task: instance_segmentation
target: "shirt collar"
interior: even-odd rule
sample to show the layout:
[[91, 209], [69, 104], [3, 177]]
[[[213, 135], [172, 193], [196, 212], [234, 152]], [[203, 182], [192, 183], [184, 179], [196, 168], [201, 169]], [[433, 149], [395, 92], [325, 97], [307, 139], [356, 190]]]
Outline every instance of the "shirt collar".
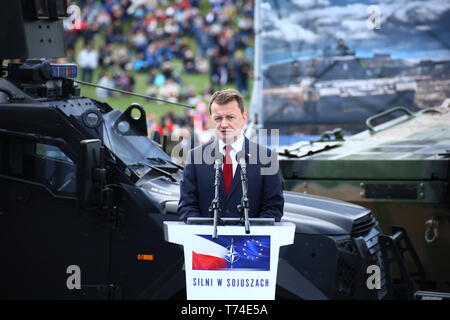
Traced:
[[[231, 146], [233, 149], [233, 151], [237, 153], [243, 149], [244, 140], [244, 136], [242, 133], [237, 140], [231, 144]], [[225, 153], [224, 148], [226, 144], [220, 139], [218, 139], [219, 141], [219, 149], [221, 153]]]

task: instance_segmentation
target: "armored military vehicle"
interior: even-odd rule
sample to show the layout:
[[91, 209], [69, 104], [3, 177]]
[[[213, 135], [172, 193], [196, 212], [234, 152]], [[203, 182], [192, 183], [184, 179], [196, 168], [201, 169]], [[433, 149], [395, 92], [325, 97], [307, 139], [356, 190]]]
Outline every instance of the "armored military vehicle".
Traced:
[[[66, 16], [67, 1], [12, 1], [0, 13], [0, 41], [3, 45], [0, 50], [1, 59], [26, 59], [20, 62], [11, 61], [3, 67], [0, 85], [0, 299], [157, 299], [182, 298], [185, 287], [182, 249], [164, 240], [162, 221], [180, 219], [176, 213], [183, 167], [173, 163], [158, 143], [148, 138], [144, 109], [138, 104], [131, 105], [123, 113], [108, 104], [82, 96], [75, 80], [77, 69], [75, 65], [56, 65], [44, 58], [64, 56], [62, 19]], [[377, 221], [368, 209], [346, 202], [285, 191], [285, 220], [296, 223], [295, 244], [282, 250], [279, 271], [277, 297], [282, 298], [323, 299], [376, 299], [402, 297], [411, 298], [414, 289], [407, 273], [402, 273], [405, 280], [397, 284], [389, 270], [396, 265], [403, 271], [403, 263], [396, 251], [398, 239], [406, 239], [405, 233], [399, 229], [391, 236], [381, 234]], [[374, 267], [379, 269], [377, 274], [367, 273]], [[368, 278], [375, 275], [374, 284]]]
[[[450, 248], [449, 167], [450, 137], [450, 99], [446, 99], [441, 106], [413, 112], [403, 107], [396, 107], [369, 118], [366, 122], [367, 130], [343, 139], [340, 130], [326, 132], [319, 141], [309, 142], [302, 142], [279, 149], [280, 159], [280, 166], [286, 189], [307, 194], [319, 195], [344, 200], [369, 208], [380, 223], [381, 229], [385, 231], [390, 229], [392, 225], [403, 225], [410, 236], [419, 258], [423, 263], [427, 281], [421, 284], [425, 288], [450, 292], [450, 257], [448, 253]], [[386, 115], [396, 115], [395, 119], [383, 122]]]

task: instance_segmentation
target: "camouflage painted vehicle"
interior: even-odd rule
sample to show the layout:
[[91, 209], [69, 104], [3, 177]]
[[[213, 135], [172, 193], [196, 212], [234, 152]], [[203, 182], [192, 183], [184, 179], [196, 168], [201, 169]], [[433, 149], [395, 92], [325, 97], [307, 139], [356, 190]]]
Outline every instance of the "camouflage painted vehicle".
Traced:
[[[421, 289], [434, 289], [450, 292], [450, 210], [449, 206], [450, 194], [449, 186], [450, 178], [450, 98], [440, 106], [421, 110], [415, 113], [406, 108], [397, 107], [368, 118], [366, 122], [367, 129], [344, 140], [339, 130], [326, 132], [318, 142], [302, 142], [278, 149], [280, 157], [280, 170], [283, 176], [286, 190], [329, 197], [351, 202], [370, 209], [380, 222], [381, 229], [385, 232], [394, 225], [401, 225], [405, 227], [425, 269], [427, 281], [421, 284]], [[402, 112], [401, 116], [383, 123], [378, 123], [383, 117]]]

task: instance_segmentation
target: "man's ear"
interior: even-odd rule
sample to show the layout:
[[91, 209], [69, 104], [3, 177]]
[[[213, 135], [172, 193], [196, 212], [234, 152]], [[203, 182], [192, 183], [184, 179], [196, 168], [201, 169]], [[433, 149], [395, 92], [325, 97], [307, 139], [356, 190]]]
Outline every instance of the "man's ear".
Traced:
[[243, 117], [245, 121], [248, 119], [248, 112], [246, 111], [245, 110], [242, 114]]

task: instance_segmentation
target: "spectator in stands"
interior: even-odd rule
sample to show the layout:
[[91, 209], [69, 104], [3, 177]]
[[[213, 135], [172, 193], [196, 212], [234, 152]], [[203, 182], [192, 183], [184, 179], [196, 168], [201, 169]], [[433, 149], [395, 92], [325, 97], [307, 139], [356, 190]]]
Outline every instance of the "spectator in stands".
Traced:
[[183, 63], [184, 71], [187, 73], [197, 73], [198, 71], [196, 67], [196, 65], [193, 52], [190, 50], [186, 50], [183, 57]]
[[[251, 56], [246, 57], [236, 53], [236, 49], [251, 54], [252, 50], [249, 46], [249, 40], [253, 33], [253, 0], [209, 0], [200, 8], [200, 0], [78, 0], [82, 10], [82, 20], [77, 29], [66, 32], [71, 50], [75, 50], [78, 37], [84, 38], [86, 45], [79, 53], [74, 53], [80, 66], [82, 80], [93, 81], [94, 70], [100, 65], [102, 71], [112, 71], [108, 73], [101, 73], [99, 84], [112, 87], [116, 86], [130, 91], [134, 90], [135, 85], [134, 72], [148, 72], [147, 88], [146, 93], [151, 96], [186, 101], [192, 106], [208, 100], [211, 93], [234, 81], [235, 87], [245, 95], [248, 91], [248, 79], [251, 73], [249, 60]], [[171, 122], [181, 128], [194, 123], [193, 118], [197, 119], [197, 126], [193, 133], [201, 140], [206, 139], [205, 129], [210, 125], [201, 119], [209, 117], [198, 110], [188, 116], [191, 121], [181, 121], [179, 117], [170, 116]], [[182, 84], [179, 72], [209, 74], [210, 81], [202, 96], [196, 94], [196, 90], [189, 84]], [[98, 98], [107, 99], [111, 92], [97, 90]], [[168, 125], [169, 121], [164, 117], [161, 133]], [[174, 59], [180, 59], [183, 67], [178, 69], [178, 64], [173, 64]], [[93, 49], [93, 40], [99, 48], [99, 52]], [[158, 124], [153, 121], [157, 129]]]
[[173, 101], [178, 101], [181, 89], [179, 84], [172, 78], [168, 78], [167, 81], [165, 81], [164, 85], [161, 86], [159, 90], [159, 96], [163, 99]]
[[111, 45], [107, 43], [105, 43], [100, 47], [99, 54], [99, 64], [102, 68], [103, 69], [107, 68], [113, 65], [114, 64], [113, 57], [113, 51]]
[[85, 48], [81, 50], [78, 56], [78, 65], [80, 66], [82, 73], [82, 81], [92, 82], [93, 78], [93, 74], [98, 65], [98, 52], [92, 48], [92, 42], [88, 42]]
[[234, 75], [236, 87], [241, 93], [245, 98], [248, 94], [248, 81], [250, 74], [250, 63], [244, 58], [244, 54], [240, 51], [237, 51], [235, 55], [235, 60], [233, 66]]
[[[102, 73], [99, 80], [98, 85], [110, 88], [114, 88], [114, 82], [111, 76], [108, 72], [102, 72]], [[113, 95], [113, 91], [101, 88], [96, 88], [96, 94], [97, 98], [104, 100], [105, 100], [112, 96]]]

